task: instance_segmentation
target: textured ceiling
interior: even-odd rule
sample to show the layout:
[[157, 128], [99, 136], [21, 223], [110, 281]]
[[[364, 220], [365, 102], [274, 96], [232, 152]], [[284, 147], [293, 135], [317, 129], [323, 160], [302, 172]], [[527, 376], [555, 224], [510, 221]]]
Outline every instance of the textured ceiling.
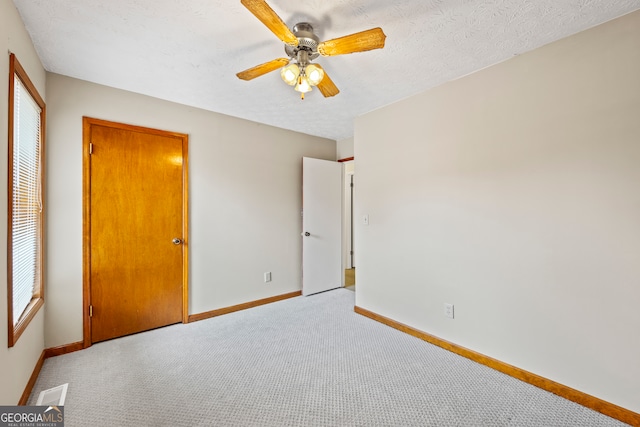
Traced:
[[248, 82], [237, 79], [235, 73], [285, 55], [282, 43], [236, 0], [13, 0], [23, 19], [45, 68], [52, 72], [308, 134], [339, 140], [353, 136], [353, 119], [357, 116], [612, 19], [640, 8], [639, 0], [308, 0], [270, 0], [269, 4], [290, 27], [304, 21], [312, 23], [322, 41], [379, 26], [387, 34], [386, 47], [380, 50], [317, 59], [342, 92], [333, 98], [324, 98], [316, 89], [301, 102], [298, 93], [281, 81], [277, 71]]

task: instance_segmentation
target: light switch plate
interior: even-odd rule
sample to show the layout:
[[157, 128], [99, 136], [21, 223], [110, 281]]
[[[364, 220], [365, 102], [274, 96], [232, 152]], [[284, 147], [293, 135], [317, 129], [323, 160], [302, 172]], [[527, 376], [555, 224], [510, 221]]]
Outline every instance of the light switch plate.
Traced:
[[454, 304], [444, 303], [444, 315], [452, 319], [454, 318]]

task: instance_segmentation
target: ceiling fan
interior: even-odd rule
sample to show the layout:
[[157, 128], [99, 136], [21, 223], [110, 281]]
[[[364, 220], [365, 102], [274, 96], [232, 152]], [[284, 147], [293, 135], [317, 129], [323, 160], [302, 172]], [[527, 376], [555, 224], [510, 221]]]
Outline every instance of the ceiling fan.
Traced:
[[281, 76], [283, 80], [301, 94], [301, 100], [306, 93], [312, 90], [312, 86], [317, 86], [324, 97], [330, 97], [338, 94], [339, 90], [321, 66], [311, 62], [319, 56], [332, 56], [367, 51], [384, 47], [386, 37], [381, 28], [375, 28], [330, 40], [321, 42], [314, 32], [312, 25], [306, 22], [298, 23], [290, 30], [282, 20], [264, 0], [241, 0], [242, 4], [278, 37], [285, 45], [285, 51], [289, 58], [280, 58], [261, 64], [238, 73], [237, 77], [243, 80], [250, 80], [281, 68]]

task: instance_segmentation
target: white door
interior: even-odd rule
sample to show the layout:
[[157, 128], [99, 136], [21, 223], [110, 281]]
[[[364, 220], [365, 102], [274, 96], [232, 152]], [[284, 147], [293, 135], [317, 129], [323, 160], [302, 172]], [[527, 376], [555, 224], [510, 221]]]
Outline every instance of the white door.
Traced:
[[337, 162], [304, 157], [303, 162], [303, 289], [303, 295], [308, 295], [336, 288], [342, 286], [341, 242], [342, 214], [342, 165]]

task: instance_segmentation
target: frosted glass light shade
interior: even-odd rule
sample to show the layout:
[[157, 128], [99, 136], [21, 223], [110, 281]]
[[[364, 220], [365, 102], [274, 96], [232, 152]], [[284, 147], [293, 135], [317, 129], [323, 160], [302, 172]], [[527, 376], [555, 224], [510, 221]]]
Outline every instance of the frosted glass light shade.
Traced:
[[306, 76], [304, 75], [303, 75], [298, 78], [298, 82], [294, 89], [299, 92], [304, 93], [311, 92], [312, 88]]
[[322, 80], [324, 76], [324, 71], [320, 66], [313, 64], [306, 65], [305, 72], [310, 85], [314, 86], [318, 85]]
[[297, 64], [293, 63], [286, 66], [281, 69], [281, 76], [284, 82], [288, 84], [293, 86], [297, 83], [299, 74], [300, 74], [300, 70]]

